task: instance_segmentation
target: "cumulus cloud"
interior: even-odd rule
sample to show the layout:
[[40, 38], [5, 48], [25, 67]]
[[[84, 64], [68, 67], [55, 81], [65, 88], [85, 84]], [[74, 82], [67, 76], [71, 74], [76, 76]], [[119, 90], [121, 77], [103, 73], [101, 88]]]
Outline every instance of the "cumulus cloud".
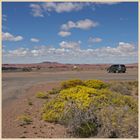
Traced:
[[76, 22], [70, 21], [69, 21], [65, 24], [61, 25], [61, 30], [67, 31], [73, 28], [77, 28], [85, 30], [95, 27], [99, 25], [98, 22], [96, 22], [92, 20], [88, 19], [83, 19], [85, 20], [80, 20]]
[[7, 32], [3, 33], [5, 32], [2, 32], [2, 40], [5, 41], [14, 41], [15, 42], [23, 40], [23, 37], [18, 35], [19, 36], [15, 36]]
[[80, 49], [80, 47], [81, 41], [75, 42], [69, 42], [63, 41], [59, 43], [60, 47], [66, 49]]
[[98, 43], [102, 41], [102, 39], [98, 37], [93, 38], [95, 37], [89, 37], [88, 42], [90, 44]]
[[51, 2], [47, 2], [43, 4], [43, 8], [49, 12], [55, 11], [55, 12], [59, 13], [66, 12], [77, 11], [81, 10], [85, 5], [86, 7], [86, 3], [84, 6], [84, 3], [79, 3], [65, 2], [58, 2], [60, 3], [56, 2], [58, 3]]
[[83, 9], [83, 8], [88, 6], [91, 5], [87, 2], [88, 3], [84, 2], [86, 3], [76, 2], [45, 2], [47, 3], [39, 4], [30, 4], [31, 9], [32, 13], [33, 16], [36, 17], [44, 17], [44, 15], [47, 11], [47, 13], [54, 12], [59, 13], [66, 12], [79, 11]]
[[33, 16], [36, 17], [44, 17], [42, 7], [38, 4], [30, 4], [31, 9], [32, 13]]
[[30, 41], [33, 42], [39, 42], [39, 39], [35, 38], [31, 38]]
[[14, 56], [14, 57], [18, 56], [23, 57], [21, 56], [26, 56], [28, 53], [29, 49], [28, 48], [24, 48], [23, 47], [13, 50], [8, 50], [8, 51], [7, 55], [10, 56]]
[[95, 6], [98, 5], [104, 4], [109, 5], [119, 4], [117, 3], [119, 2], [45, 2], [47, 3], [39, 4], [30, 4], [31, 12], [32, 10], [32, 15], [35, 17], [44, 17], [45, 13], [55, 12], [58, 13], [66, 12], [69, 13], [67, 12], [79, 11], [86, 7], [90, 6], [92, 10], [93, 8], [95, 11]]
[[[34, 60], [35, 63], [37, 59], [40, 58], [40, 60], [44, 60], [62, 61], [65, 63], [71, 62], [76, 63], [117, 63], [121, 62], [122, 63], [127, 62], [131, 63], [133, 60], [133, 62], [137, 62], [137, 51], [134, 45], [129, 43], [123, 42], [119, 42], [117, 46], [115, 47], [111, 47], [109, 46], [91, 49], [81, 49], [80, 46], [81, 42], [80, 41], [74, 42], [69, 42], [63, 41], [59, 43], [60, 47], [61, 48], [55, 48], [51, 46], [41, 46], [36, 47], [33, 49], [23, 48], [19, 48], [14, 50], [10, 50], [3, 53], [3, 56], [6, 58], [4, 59], [9, 58], [10, 61], [14, 59], [10, 59], [11, 57], [26, 58], [33, 60]], [[23, 61], [24, 61], [24, 59], [20, 59]]]
[[119, 57], [124, 56], [131, 56], [136, 55], [136, 53], [135, 48], [133, 44], [123, 42], [119, 42], [118, 46], [116, 47], [109, 47], [111, 46], [101, 48], [99, 49], [95, 49], [95, 52], [96, 50], [99, 54], [99, 56], [121, 56]]
[[71, 34], [71, 32], [65, 31], [61, 31], [57, 34], [62, 37], [70, 36]]

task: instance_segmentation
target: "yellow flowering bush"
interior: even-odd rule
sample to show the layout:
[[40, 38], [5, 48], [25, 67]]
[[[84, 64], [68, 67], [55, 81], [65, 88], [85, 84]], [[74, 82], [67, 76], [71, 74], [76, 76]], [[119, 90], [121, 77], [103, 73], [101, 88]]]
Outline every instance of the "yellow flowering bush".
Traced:
[[61, 88], [64, 89], [74, 87], [78, 85], [84, 85], [84, 82], [82, 80], [76, 79], [71, 79], [73, 80], [68, 80], [61, 83]]
[[99, 89], [106, 88], [108, 85], [102, 81], [100, 80], [88, 80], [83, 83], [88, 87], [95, 88], [95, 89]]
[[57, 99], [52, 99], [51, 101], [46, 103], [43, 108], [43, 114], [42, 118], [43, 116], [43, 120], [51, 122], [55, 122], [59, 120], [62, 116], [66, 102], [66, 101], [59, 99], [61, 98], [55, 98]]
[[[51, 122], [55, 122], [62, 123], [67, 126], [69, 130], [71, 130], [72, 134], [76, 137], [91, 137], [97, 135], [104, 137], [126, 137], [124, 136], [131, 137], [137, 137], [137, 133], [136, 131], [138, 127], [137, 121], [138, 109], [138, 103], [137, 98], [119, 93], [110, 90], [108, 85], [102, 81], [98, 80], [89, 80], [85, 81], [79, 80], [70, 80], [62, 83], [59, 91], [52, 100], [48, 101], [44, 104], [42, 115], [43, 120]], [[121, 124], [126, 123], [128, 124]]]

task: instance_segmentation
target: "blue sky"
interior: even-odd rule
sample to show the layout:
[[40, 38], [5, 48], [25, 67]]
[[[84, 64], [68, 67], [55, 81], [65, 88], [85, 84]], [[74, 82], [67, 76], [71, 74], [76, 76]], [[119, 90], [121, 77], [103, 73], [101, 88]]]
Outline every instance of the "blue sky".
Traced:
[[63, 63], [129, 63], [133, 63], [137, 62], [138, 36], [138, 6], [137, 2], [109, 3], [99, 3], [91, 2], [93, 3], [61, 2], [54, 3], [35, 2], [2, 2], [2, 29], [3, 59], [3, 63], [35, 63], [45, 61], [55, 61]]

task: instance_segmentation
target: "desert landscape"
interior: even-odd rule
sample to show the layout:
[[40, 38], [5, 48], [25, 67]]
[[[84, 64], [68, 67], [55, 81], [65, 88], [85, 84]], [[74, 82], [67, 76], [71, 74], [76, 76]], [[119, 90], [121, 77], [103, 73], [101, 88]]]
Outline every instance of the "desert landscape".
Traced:
[[[73, 70], [73, 65], [67, 68], [67, 64], [61, 64], [53, 65], [53, 63], [47, 64], [42, 68], [38, 69], [34, 69], [34, 71], [26, 72], [21, 71], [17, 72], [12, 70], [7, 72], [5, 70], [2, 74], [2, 131], [2, 138], [18, 138], [25, 137], [32, 138], [36, 137], [45, 138], [63, 138], [72, 137], [67, 133], [68, 129], [66, 126], [59, 123], [49, 122], [42, 120], [41, 109], [46, 100], [47, 99], [40, 99], [35, 96], [39, 92], [43, 92], [47, 93], [51, 90], [60, 86], [63, 81], [76, 79], [87, 80], [92, 79], [96, 79], [101, 80], [105, 82], [127, 82], [138, 81], [138, 65], [134, 64], [126, 65], [127, 69], [126, 73], [107, 73], [106, 68], [110, 65], [87, 65], [91, 68], [87, 70], [86, 65], [79, 65]], [[20, 124], [18, 120], [18, 116], [25, 116], [24, 115], [31, 116], [32, 120], [31, 124], [25, 125]], [[51, 65], [50, 72], [48, 68], [50, 64]], [[49, 101], [55, 95], [51, 95]], [[33, 67], [31, 64], [26, 66], [29, 67]], [[22, 65], [16, 65], [15, 67], [19, 67]], [[65, 69], [63, 71], [62, 69], [65, 65]], [[137, 92], [134, 96], [137, 98]], [[12, 63], [9, 67], [13, 67]], [[55, 67], [55, 71], [51, 70]], [[61, 69], [60, 65], [63, 67]], [[61, 70], [56, 71], [57, 69]], [[80, 67], [80, 69], [77, 68]]]
[[139, 99], [138, 88], [139, 83], [138, 78], [138, 2], [128, 2], [114, 1], [94, 2], [90, 1], [80, 2], [78, 1], [70, 2], [42, 2], [31, 1], [23, 2], [12, 2], [2, 2], [2, 80], [2, 138], [126, 138], [138, 138], [138, 97]]

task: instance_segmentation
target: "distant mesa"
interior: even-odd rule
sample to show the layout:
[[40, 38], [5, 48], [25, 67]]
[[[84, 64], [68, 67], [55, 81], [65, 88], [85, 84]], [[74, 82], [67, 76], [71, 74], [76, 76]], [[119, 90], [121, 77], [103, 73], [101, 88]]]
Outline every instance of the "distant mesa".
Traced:
[[42, 63], [45, 64], [43, 63], [48, 64], [61, 64], [57, 62], [44, 61], [40, 63]]

